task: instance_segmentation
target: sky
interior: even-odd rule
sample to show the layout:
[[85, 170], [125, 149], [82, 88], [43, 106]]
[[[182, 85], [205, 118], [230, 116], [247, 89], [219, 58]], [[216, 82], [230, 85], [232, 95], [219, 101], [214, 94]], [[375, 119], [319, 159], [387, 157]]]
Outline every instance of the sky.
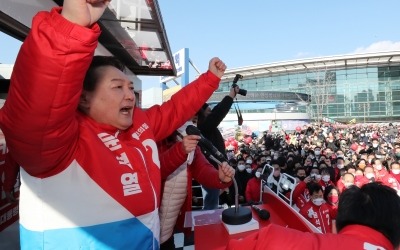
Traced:
[[[400, 50], [400, 38], [398, 12], [400, 5], [400, 0], [343, 0], [327, 1], [305, 0], [301, 1], [291, 0], [282, 0], [278, 1], [266, 0], [241, 1], [236, 0], [158, 0], [172, 54], [183, 48], [189, 48], [189, 57], [201, 72], [205, 72], [208, 67], [208, 63], [211, 58], [216, 56], [223, 60], [229, 69], [253, 65], [286, 61], [296, 59], [391, 50]], [[14, 63], [20, 44], [15, 40], [0, 34], [0, 63]], [[158, 77], [140, 77], [143, 81], [143, 89], [160, 85]], [[194, 80], [197, 73], [191, 69], [189, 79]]]

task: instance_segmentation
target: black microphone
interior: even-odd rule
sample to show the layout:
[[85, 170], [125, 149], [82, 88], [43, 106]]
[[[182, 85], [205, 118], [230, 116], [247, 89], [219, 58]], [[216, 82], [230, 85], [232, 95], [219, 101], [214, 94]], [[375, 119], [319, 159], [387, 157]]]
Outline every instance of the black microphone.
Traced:
[[222, 162], [227, 161], [225, 158], [225, 157], [210, 141], [203, 136], [198, 128], [192, 125], [188, 125], [186, 128], [186, 133], [189, 135], [197, 135], [201, 137], [199, 141], [200, 146], [203, 148], [204, 148], [210, 152], [218, 161]]
[[[222, 213], [222, 221], [227, 224], [233, 225], [237, 225], [244, 224], [252, 220], [252, 214], [250, 209], [243, 207], [239, 207], [238, 196], [239, 198], [238, 187], [237, 183], [234, 177], [232, 179], [234, 185], [235, 193], [235, 207], [225, 209]], [[202, 146], [202, 151], [209, 159], [218, 164], [222, 164], [222, 162], [226, 161], [224, 155], [215, 148], [212, 143], [203, 136], [198, 129], [198, 128], [192, 125], [186, 126], [186, 133], [189, 135], [197, 135], [201, 137], [199, 141], [200, 146]]]
[[257, 213], [260, 218], [260, 219], [264, 220], [268, 220], [270, 218], [270, 214], [267, 210], [263, 209], [260, 208], [254, 205], [251, 205], [251, 206]]

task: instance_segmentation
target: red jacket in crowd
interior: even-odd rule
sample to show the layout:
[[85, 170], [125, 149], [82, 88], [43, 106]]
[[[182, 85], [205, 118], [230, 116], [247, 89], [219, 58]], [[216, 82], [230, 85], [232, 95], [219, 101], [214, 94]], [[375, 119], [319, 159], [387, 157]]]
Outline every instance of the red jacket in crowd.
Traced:
[[325, 203], [319, 206], [315, 206], [310, 199], [300, 210], [299, 213], [323, 233], [331, 233], [332, 231], [332, 225], [330, 215], [330, 210], [327, 204]]
[[394, 174], [391, 170], [390, 173], [400, 184], [400, 174]]
[[304, 181], [300, 181], [296, 186], [293, 192], [293, 202], [300, 210], [310, 199], [310, 195], [308, 189], [306, 188], [306, 184]]
[[260, 201], [261, 184], [261, 180], [258, 178], [254, 177], [250, 179], [247, 184], [245, 194], [246, 201], [249, 202], [251, 201], [256, 202]]
[[338, 211], [338, 204], [334, 204], [326, 203], [327, 207], [328, 205], [329, 211], [329, 212], [331, 220], [336, 220], [337, 215]]
[[325, 191], [326, 187], [330, 186], [334, 186], [334, 183], [330, 180], [327, 182], [326, 182], [322, 180], [321, 179], [318, 183], [322, 188], [323, 191]]

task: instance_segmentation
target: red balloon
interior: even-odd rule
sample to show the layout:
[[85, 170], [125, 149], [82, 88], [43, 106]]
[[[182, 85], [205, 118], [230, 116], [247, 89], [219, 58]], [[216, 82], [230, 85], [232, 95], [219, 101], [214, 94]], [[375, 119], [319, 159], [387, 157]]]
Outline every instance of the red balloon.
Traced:
[[231, 142], [231, 145], [235, 147], [239, 146], [238, 145], [238, 142], [235, 140]]
[[297, 132], [300, 132], [302, 130], [300, 126], [298, 126], [295, 128]]
[[250, 144], [252, 142], [252, 138], [251, 137], [247, 137], [246, 139], [245, 137], [245, 143]]
[[224, 144], [225, 144], [225, 148], [227, 148], [230, 144], [230, 142], [229, 141], [225, 141]]

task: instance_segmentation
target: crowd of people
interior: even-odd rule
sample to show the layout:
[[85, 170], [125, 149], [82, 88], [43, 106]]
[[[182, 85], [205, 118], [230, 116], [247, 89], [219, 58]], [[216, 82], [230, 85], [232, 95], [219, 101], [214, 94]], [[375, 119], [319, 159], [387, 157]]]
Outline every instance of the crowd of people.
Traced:
[[[226, 149], [230, 157], [229, 161], [237, 170], [235, 177], [239, 187], [239, 201], [243, 204], [260, 201], [260, 186], [262, 182], [269, 186], [271, 190], [279, 194], [316, 227], [324, 233], [336, 231], [335, 226], [339, 197], [344, 191], [353, 185], [359, 187], [372, 182], [379, 182], [393, 189], [400, 195], [400, 152], [399, 129], [396, 124], [388, 123], [384, 124], [365, 124], [337, 127], [331, 124], [309, 124], [292, 132], [282, 131], [278, 133], [264, 132], [262, 136], [255, 136], [250, 140], [243, 139], [236, 148], [229, 145]], [[220, 203], [232, 204], [222, 198]]]
[[[239, 89], [233, 86], [228, 94], [212, 111], [205, 103], [216, 89], [226, 69], [225, 63], [218, 58], [211, 58], [207, 72], [171, 97], [171, 101], [143, 110], [136, 106], [134, 84], [124, 72], [124, 65], [113, 57], [94, 56], [101, 30], [97, 22], [111, 0], [65, 0], [62, 7], [53, 8], [50, 12], [40, 12], [33, 19], [31, 31], [22, 46], [15, 64], [9, 93], [4, 106], [0, 111], [0, 127], [5, 136], [9, 150], [9, 165], [21, 166], [20, 225], [21, 249], [63, 248], [68, 249], [153, 249], [174, 249], [173, 231], [181, 211], [186, 209], [191, 200], [191, 181], [193, 177], [202, 184], [205, 195], [205, 210], [218, 207], [218, 198], [223, 197], [228, 206], [233, 204], [233, 177], [238, 184], [240, 204], [245, 204], [260, 201], [261, 179], [274, 191], [285, 197], [290, 193], [299, 212], [324, 233], [338, 231], [370, 230], [364, 227], [375, 227], [375, 221], [358, 228], [348, 228], [349, 212], [357, 206], [350, 202], [355, 196], [367, 204], [374, 205], [376, 193], [381, 187], [368, 184], [375, 181], [388, 187], [382, 191], [388, 198], [399, 192], [400, 164], [400, 146], [397, 127], [390, 124], [386, 126], [371, 125], [337, 129], [324, 125], [305, 125], [302, 130], [289, 133], [274, 134], [267, 132], [259, 139], [246, 140], [236, 148], [224, 149], [224, 141], [217, 127], [229, 110]], [[202, 134], [186, 134], [186, 128], [196, 123], [203, 134], [221, 151], [219, 161], [213, 160], [203, 147], [196, 145], [204, 139]], [[386, 226], [381, 231], [387, 239], [383, 246], [398, 246], [400, 237], [395, 228]], [[389, 206], [397, 209], [400, 203], [396, 197]], [[10, 201], [13, 193], [7, 188]], [[395, 215], [393, 223], [400, 223]], [[236, 248], [234, 242], [227, 247]], [[372, 195], [367, 200], [363, 194]], [[267, 230], [259, 231], [263, 235]]]

